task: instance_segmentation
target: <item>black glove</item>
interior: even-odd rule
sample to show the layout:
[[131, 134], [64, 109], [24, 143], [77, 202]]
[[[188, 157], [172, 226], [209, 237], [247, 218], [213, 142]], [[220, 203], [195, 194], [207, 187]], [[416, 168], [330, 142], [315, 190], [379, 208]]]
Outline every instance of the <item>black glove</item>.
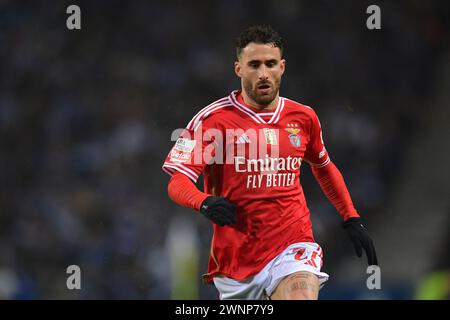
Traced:
[[360, 257], [362, 256], [362, 247], [366, 252], [368, 261], [368, 265], [378, 265], [378, 263], [375, 248], [372, 240], [368, 234], [362, 222], [361, 218], [357, 217], [353, 217], [355, 218], [350, 218], [345, 221], [342, 226], [347, 232], [354, 246], [357, 256]]
[[232, 224], [236, 223], [236, 206], [223, 197], [215, 196], [208, 196], [203, 202], [200, 207], [200, 212], [209, 219], [215, 223], [221, 226]]

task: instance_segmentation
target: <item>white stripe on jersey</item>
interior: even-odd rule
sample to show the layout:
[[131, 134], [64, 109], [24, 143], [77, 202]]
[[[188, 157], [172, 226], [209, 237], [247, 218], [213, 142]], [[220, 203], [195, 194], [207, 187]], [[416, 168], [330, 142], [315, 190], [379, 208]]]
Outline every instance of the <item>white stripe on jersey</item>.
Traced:
[[331, 160], [330, 159], [328, 156], [327, 159], [321, 164], [316, 164], [309, 162], [308, 163], [315, 168], [321, 168], [329, 164]]
[[182, 164], [168, 164], [168, 166], [179, 167], [181, 167], [182, 168], [188, 172], [193, 176], [198, 178], [198, 175], [191, 169]]
[[201, 120], [204, 113], [205, 113], [212, 108], [218, 106], [218, 105], [222, 105], [226, 103], [229, 104], [229, 96], [222, 98], [210, 104], [199, 111], [192, 119], [188, 124], [186, 128], [189, 130], [193, 130], [191, 129], [195, 127], [194, 123], [195, 125], [199, 120], [200, 118]]
[[230, 103], [228, 103], [224, 105], [220, 105], [213, 107], [215, 108], [210, 109], [199, 118], [196, 125], [194, 127], [193, 131], [196, 131], [200, 125], [204, 117], [205, 119], [210, 114], [215, 111], [222, 108], [232, 106]]
[[238, 102], [235, 96], [235, 93], [238, 91], [233, 91], [230, 95], [231, 100], [236, 108], [250, 116], [255, 122], [260, 123], [265, 123], [265, 121], [260, 117], [255, 112], [243, 105]]
[[[171, 170], [169, 169], [174, 169], [184, 174], [194, 181], [194, 183], [198, 180], [198, 176], [195, 172], [183, 165], [179, 164], [167, 164], [166, 162], [163, 166], [163, 169]], [[173, 170], [172, 171], [171, 173], [167, 172], [171, 175], [173, 174]]]
[[[272, 113], [272, 117], [269, 122], [267, 122], [263, 119], [261, 117], [263, 114], [257, 113], [252, 110], [238, 101], [236, 97], [237, 90], [236, 90], [232, 92], [231, 92], [230, 96], [231, 100], [236, 108], [237, 108], [251, 117], [255, 122], [259, 123], [270, 124], [274, 124], [278, 121], [280, 117], [279, 116], [284, 105], [284, 103], [280, 96], [275, 112]], [[270, 115], [270, 113], [264, 113], [265, 116], [266, 115]]]
[[279, 114], [280, 114], [282, 109], [282, 105], [284, 106], [283, 100], [279, 97], [277, 106], [275, 112], [273, 116], [268, 123], [270, 124], [272, 123], [276, 123], [278, 121], [277, 118], [279, 119]]
[[283, 97], [284, 100], [290, 101], [294, 103], [307, 108], [313, 110], [313, 108], [307, 105], [302, 104], [290, 99]]
[[169, 174], [170, 175], [172, 175], [174, 173], [174, 169], [168, 168], [165, 166], [165, 163], [162, 167], [162, 170]]
[[278, 122], [280, 118], [280, 116], [284, 108], [285, 102], [283, 98], [279, 97], [279, 107], [277, 107], [278, 115], [276, 112], [274, 116], [268, 123], [272, 123], [272, 119], [274, 124]]
[[191, 120], [188, 124], [187, 127], [193, 126], [192, 125], [192, 124], [196, 119], [197, 118], [207, 109], [213, 106], [214, 105], [221, 103], [226, 101], [228, 97], [225, 97], [218, 100], [217, 100], [203, 108], [198, 112], [197, 113]]

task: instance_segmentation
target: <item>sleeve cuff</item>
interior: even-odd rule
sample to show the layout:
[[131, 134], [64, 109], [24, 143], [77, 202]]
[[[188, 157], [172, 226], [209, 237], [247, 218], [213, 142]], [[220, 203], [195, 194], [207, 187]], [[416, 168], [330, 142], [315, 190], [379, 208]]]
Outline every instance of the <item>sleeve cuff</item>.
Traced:
[[327, 157], [327, 159], [323, 162], [319, 164], [316, 164], [305, 159], [312, 167], [316, 168], [320, 168], [324, 167], [330, 163], [331, 161], [329, 157]]
[[195, 183], [197, 182], [199, 175], [197, 174], [191, 169], [181, 164], [174, 164], [164, 163], [162, 167], [163, 171], [167, 173], [172, 176], [175, 171], [177, 171], [185, 175], [189, 178]]

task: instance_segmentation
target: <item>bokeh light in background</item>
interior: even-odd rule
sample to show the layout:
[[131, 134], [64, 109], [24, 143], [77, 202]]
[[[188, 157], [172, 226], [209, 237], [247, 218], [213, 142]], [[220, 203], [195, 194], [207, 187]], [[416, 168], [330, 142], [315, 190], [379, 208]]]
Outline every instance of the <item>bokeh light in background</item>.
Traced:
[[[234, 39], [244, 27], [257, 23], [271, 24], [284, 38], [287, 69], [282, 82], [281, 95], [312, 106], [319, 115], [324, 131], [324, 139], [332, 159], [342, 171], [357, 209], [366, 219], [378, 251], [382, 274], [382, 290], [369, 291], [366, 287], [366, 261], [355, 256], [352, 246], [340, 226], [341, 218], [324, 196], [305, 165], [302, 175], [302, 182], [312, 214], [315, 237], [325, 250], [324, 271], [332, 276], [320, 294], [322, 299], [377, 299], [449, 298], [449, 270], [450, 180], [448, 140], [450, 136], [450, 4], [446, 1], [377, 1], [382, 13], [382, 29], [371, 31], [366, 28], [368, 2], [269, 0], [253, 1], [192, 1], [0, 1], [0, 120], [1, 148], [0, 165], [0, 299], [117, 299], [168, 299], [176, 297], [174, 279], [172, 228], [181, 222], [186, 241], [184, 245], [198, 258], [179, 264], [187, 286], [198, 285], [197, 289], [180, 291], [193, 298], [217, 299], [214, 287], [201, 285], [201, 274], [205, 272], [212, 229], [209, 222], [193, 211], [178, 207], [168, 199], [166, 188], [168, 177], [160, 168], [172, 144], [170, 138], [173, 130], [184, 127], [198, 110], [241, 86], [232, 69], [234, 58]], [[71, 4], [79, 4], [82, 14], [82, 30], [69, 32], [66, 27], [66, 7]], [[74, 263], [82, 269], [82, 291], [69, 291], [66, 287], [66, 267]]]

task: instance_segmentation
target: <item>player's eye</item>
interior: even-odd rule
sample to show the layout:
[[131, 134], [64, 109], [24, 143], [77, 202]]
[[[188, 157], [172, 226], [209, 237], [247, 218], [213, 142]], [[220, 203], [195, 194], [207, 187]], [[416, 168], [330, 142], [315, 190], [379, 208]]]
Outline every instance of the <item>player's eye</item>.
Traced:
[[260, 63], [256, 62], [250, 62], [249, 65], [251, 68], [256, 69], [259, 67]]
[[266, 66], [270, 68], [274, 67], [277, 63], [276, 61], [268, 61], [266, 64]]

